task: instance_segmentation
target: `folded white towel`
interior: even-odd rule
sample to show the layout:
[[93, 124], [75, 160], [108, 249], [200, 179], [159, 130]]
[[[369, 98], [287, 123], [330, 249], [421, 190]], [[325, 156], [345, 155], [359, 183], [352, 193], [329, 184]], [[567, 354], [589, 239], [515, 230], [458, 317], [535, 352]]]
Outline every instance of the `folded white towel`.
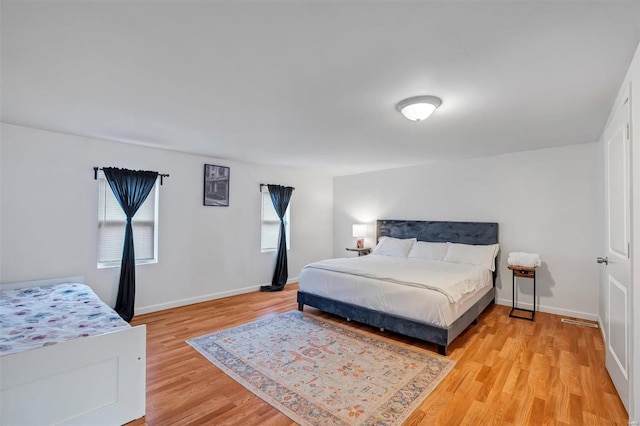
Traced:
[[508, 261], [508, 265], [517, 265], [527, 267], [539, 267], [541, 264], [541, 260], [539, 254], [534, 253], [518, 252], [509, 253]]

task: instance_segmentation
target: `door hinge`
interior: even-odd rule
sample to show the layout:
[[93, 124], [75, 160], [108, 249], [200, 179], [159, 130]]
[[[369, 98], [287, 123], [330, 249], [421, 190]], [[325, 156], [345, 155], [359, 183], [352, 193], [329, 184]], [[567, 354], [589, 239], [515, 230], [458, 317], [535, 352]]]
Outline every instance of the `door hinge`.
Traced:
[[628, 121], [626, 124], [626, 139], [629, 140], [630, 140], [630, 124]]

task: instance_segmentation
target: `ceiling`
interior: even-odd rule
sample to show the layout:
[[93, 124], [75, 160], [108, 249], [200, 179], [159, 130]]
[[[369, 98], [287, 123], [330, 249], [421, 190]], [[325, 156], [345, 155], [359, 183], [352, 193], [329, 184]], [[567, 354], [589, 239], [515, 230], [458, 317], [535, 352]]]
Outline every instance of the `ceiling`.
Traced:
[[[458, 158], [466, 158], [598, 141], [640, 37], [640, 1], [354, 1], [308, 0], [286, 1], [1, 1], [1, 44], [2, 122], [199, 154], [225, 159], [311, 169], [335, 176]], [[444, 104], [425, 122], [409, 122], [394, 109], [398, 101], [415, 95], [436, 95]]]

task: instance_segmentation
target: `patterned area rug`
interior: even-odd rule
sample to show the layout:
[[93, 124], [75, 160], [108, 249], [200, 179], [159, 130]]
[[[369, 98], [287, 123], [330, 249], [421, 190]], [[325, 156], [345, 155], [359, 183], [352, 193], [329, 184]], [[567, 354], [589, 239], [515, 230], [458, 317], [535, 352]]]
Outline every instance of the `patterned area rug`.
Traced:
[[324, 320], [307, 316], [296, 310], [189, 340], [189, 344], [214, 364], [249, 390], [301, 425], [397, 425], [402, 423], [422, 402], [453, 367], [454, 362], [419, 349], [394, 343]]

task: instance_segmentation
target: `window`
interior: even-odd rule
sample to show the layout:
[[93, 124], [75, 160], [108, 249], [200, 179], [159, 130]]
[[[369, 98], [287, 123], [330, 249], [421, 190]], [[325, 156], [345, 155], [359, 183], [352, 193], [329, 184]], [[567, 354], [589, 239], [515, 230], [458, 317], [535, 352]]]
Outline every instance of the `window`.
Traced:
[[[120, 266], [122, 257], [126, 217], [115, 197], [103, 173], [101, 171], [98, 176], [98, 259], [97, 264], [98, 268], [104, 268]], [[159, 188], [157, 182], [143, 204], [136, 213], [132, 221], [134, 240], [134, 248], [137, 264], [157, 263], [158, 208]]]
[[[272, 202], [270, 195], [266, 186], [264, 186], [261, 195], [262, 196], [261, 223], [261, 252], [273, 251], [277, 250], [279, 236], [280, 222]], [[287, 250], [290, 249], [290, 206], [289, 204], [284, 217], [284, 221], [286, 233], [286, 242]]]

